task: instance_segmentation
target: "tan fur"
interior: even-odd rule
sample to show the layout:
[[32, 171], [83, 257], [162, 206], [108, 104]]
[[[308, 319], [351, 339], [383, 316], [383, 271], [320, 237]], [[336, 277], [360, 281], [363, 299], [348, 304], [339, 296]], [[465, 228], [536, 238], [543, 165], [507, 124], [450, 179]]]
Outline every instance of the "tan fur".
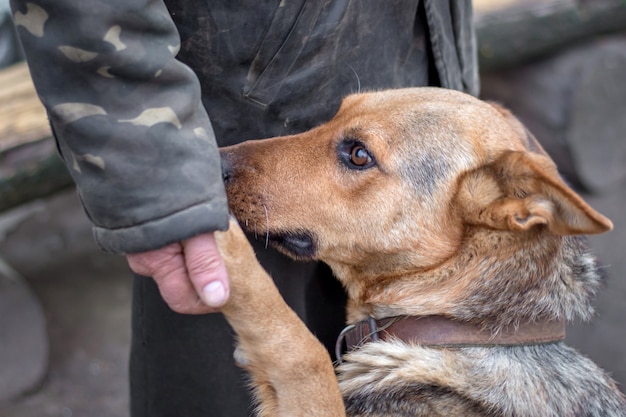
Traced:
[[[589, 318], [593, 311], [589, 302], [599, 283], [594, 264], [575, 235], [605, 232], [613, 227], [610, 221], [592, 209], [562, 181], [555, 166], [538, 143], [506, 109], [457, 92], [432, 88], [415, 88], [347, 96], [334, 119], [310, 131], [294, 136], [248, 142], [221, 150], [230, 208], [243, 228], [273, 242], [281, 250], [293, 257], [326, 261], [348, 292], [348, 322], [399, 315], [442, 315], [491, 327], [493, 331], [521, 320]], [[562, 404], [540, 398], [526, 408], [515, 396], [527, 384], [542, 385], [528, 375], [490, 395], [478, 393], [491, 388], [478, 382], [500, 384], [507, 352], [498, 349], [471, 351], [446, 350], [378, 342], [349, 355], [340, 370], [341, 386], [350, 415], [569, 415], [566, 407], [596, 407], [579, 404], [579, 395]], [[238, 335], [245, 360], [265, 416], [334, 416], [345, 415], [327, 354], [284, 303], [238, 231], [232, 231], [219, 238], [233, 282], [233, 296], [224, 312]], [[606, 402], [619, 405], [623, 398], [611, 381], [598, 369], [598, 382], [581, 382], [591, 393], [606, 392]], [[374, 159], [364, 170], [352, 165], [349, 154], [362, 146]], [[511, 352], [534, 362], [534, 349]], [[497, 374], [478, 379], [478, 369], [489, 370], [490, 363]], [[541, 354], [554, 359], [564, 351], [546, 349]], [[357, 408], [379, 396], [366, 413]], [[393, 358], [422, 356], [408, 364]], [[391, 387], [408, 383], [405, 392]], [[581, 360], [572, 370], [588, 366]], [[537, 370], [535, 378], [549, 378]]]
[[331, 415], [342, 415], [343, 403], [336, 382], [330, 358], [325, 349], [285, 303], [268, 275], [258, 263], [243, 233], [236, 223], [231, 223], [228, 233], [217, 233], [216, 237], [231, 279], [230, 300], [222, 310], [238, 334], [237, 360], [250, 372], [253, 386], [259, 399], [259, 416], [315, 416], [320, 408]]

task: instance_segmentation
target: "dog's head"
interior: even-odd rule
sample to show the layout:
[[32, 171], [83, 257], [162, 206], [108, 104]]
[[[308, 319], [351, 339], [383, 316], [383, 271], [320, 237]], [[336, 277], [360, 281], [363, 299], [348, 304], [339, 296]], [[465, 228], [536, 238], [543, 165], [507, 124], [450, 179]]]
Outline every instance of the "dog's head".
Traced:
[[244, 229], [266, 237], [283, 252], [296, 258], [325, 260], [348, 287], [357, 276], [360, 281], [388, 279], [408, 273], [432, 270], [455, 257], [471, 229], [510, 232], [521, 235], [540, 231], [556, 236], [605, 232], [612, 227], [610, 221], [592, 209], [562, 181], [554, 164], [523, 126], [507, 110], [462, 93], [436, 88], [413, 88], [353, 95], [346, 98], [334, 118], [313, 130], [298, 135], [248, 142], [222, 149], [222, 162], [230, 208]]

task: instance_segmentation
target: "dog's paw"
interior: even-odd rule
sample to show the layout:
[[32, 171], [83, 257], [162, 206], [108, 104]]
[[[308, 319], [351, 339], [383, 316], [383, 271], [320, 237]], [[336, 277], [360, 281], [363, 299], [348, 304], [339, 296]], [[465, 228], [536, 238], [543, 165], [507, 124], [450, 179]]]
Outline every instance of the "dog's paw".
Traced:
[[257, 259], [253, 249], [243, 231], [235, 219], [231, 218], [228, 230], [223, 232], [215, 232], [215, 237], [218, 247], [226, 266], [231, 281], [238, 281], [239, 277], [244, 278], [261, 273], [266, 274]]
[[231, 217], [228, 230], [226, 231], [219, 231], [215, 232], [215, 236], [220, 252], [225, 260], [232, 258], [237, 258], [243, 256], [254, 255], [253, 250], [244, 233], [235, 219]]

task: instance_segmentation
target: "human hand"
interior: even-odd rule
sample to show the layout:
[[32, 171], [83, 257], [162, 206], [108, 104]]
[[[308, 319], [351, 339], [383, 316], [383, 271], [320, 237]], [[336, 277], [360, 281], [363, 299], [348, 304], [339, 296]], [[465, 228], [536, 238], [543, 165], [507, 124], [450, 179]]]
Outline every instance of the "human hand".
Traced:
[[131, 254], [127, 254], [126, 258], [131, 269], [137, 274], [154, 278], [163, 298], [173, 311], [186, 314], [201, 314], [218, 311], [220, 307], [224, 305], [228, 299], [230, 289], [228, 277], [224, 263], [217, 246], [213, 233], [207, 233], [153, 251]]

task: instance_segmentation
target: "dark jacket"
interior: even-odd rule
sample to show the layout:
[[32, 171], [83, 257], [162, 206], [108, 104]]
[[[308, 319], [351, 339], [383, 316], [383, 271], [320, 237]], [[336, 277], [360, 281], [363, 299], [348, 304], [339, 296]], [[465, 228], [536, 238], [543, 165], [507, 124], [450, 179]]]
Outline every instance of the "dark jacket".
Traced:
[[477, 94], [478, 86], [470, 1], [414, 0], [166, 0], [167, 7], [158, 0], [12, 0], [14, 18], [39, 96], [46, 107], [62, 155], [78, 187], [85, 210], [94, 224], [95, 239], [104, 250], [120, 253], [149, 250], [201, 233], [227, 227], [227, 206], [221, 180], [216, 141], [222, 146], [244, 140], [300, 132], [332, 117], [344, 95], [362, 90], [427, 85], [438, 85]]

